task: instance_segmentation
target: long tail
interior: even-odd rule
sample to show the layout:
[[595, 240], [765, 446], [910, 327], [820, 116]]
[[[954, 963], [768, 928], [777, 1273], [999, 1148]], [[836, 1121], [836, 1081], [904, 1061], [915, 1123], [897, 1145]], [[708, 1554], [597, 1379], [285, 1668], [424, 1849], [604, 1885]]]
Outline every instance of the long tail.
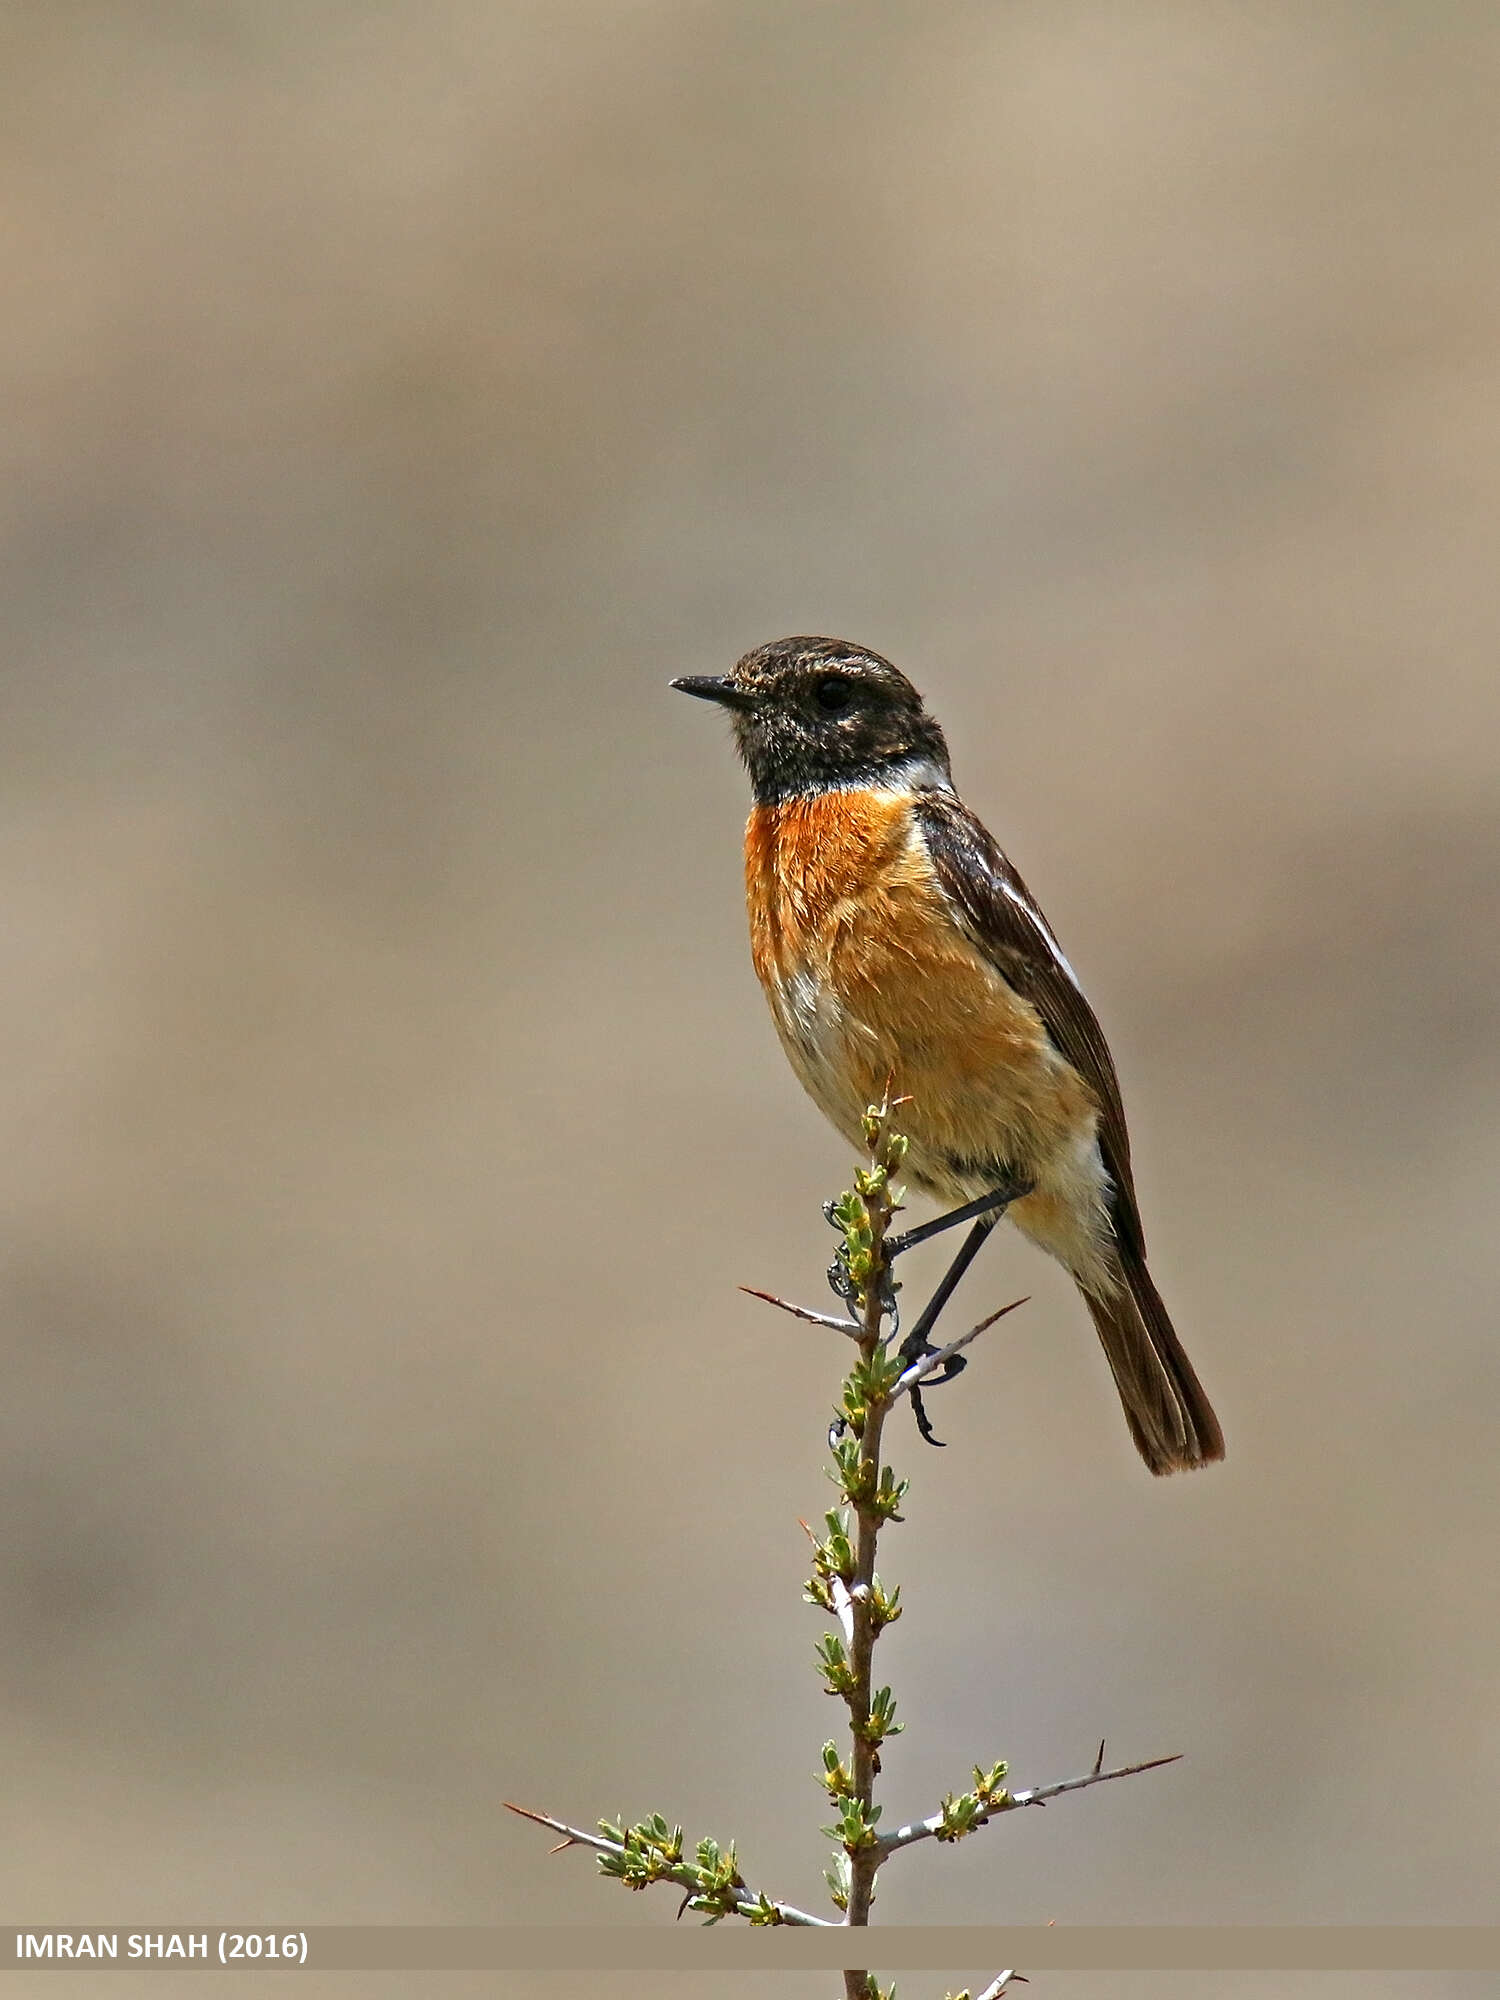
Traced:
[[1225, 1457], [1224, 1439], [1218, 1420], [1183, 1349], [1140, 1253], [1124, 1241], [1119, 1243], [1120, 1289], [1107, 1299], [1083, 1292], [1108, 1360], [1133, 1439], [1150, 1472], [1158, 1476], [1211, 1463]]

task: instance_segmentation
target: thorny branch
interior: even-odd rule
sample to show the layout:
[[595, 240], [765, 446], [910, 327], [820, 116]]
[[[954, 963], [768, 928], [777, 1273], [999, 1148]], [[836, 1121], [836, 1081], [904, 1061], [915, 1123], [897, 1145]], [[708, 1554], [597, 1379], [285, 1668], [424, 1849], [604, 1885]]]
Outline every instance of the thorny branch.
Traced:
[[[857, 1344], [858, 1354], [843, 1385], [837, 1424], [829, 1439], [843, 1508], [826, 1515], [827, 1533], [813, 1538], [813, 1573], [805, 1593], [838, 1623], [819, 1645], [819, 1665], [827, 1691], [847, 1705], [850, 1736], [847, 1765], [833, 1742], [824, 1745], [822, 1781], [835, 1809], [836, 1824], [825, 1830], [840, 1843], [828, 1881], [846, 1928], [868, 1928], [878, 1871], [889, 1856], [923, 1840], [952, 1843], [1007, 1812], [1178, 1761], [1174, 1755], [1105, 1770], [1103, 1743], [1093, 1769], [1083, 1776], [1010, 1792], [1005, 1785], [1006, 1765], [974, 1769], [972, 1790], [947, 1796], [938, 1812], [882, 1835], [874, 1795], [882, 1742], [900, 1732], [890, 1688], [873, 1686], [873, 1648], [882, 1630], [901, 1615], [900, 1591], [883, 1587], [875, 1567], [880, 1528], [899, 1519], [907, 1484], [879, 1462], [885, 1418], [898, 1400], [932, 1377], [1024, 1299], [1003, 1307], [941, 1349], [910, 1362], [886, 1346], [895, 1337], [889, 1230], [902, 1198], [892, 1179], [906, 1152], [906, 1139], [892, 1130], [890, 1096], [864, 1118], [869, 1166], [856, 1173], [854, 1187], [825, 1211], [843, 1234], [834, 1287], [850, 1302], [847, 1318], [812, 1310], [752, 1287], [740, 1288], [804, 1321], [843, 1334]], [[576, 1846], [595, 1851], [601, 1870], [637, 1891], [661, 1880], [686, 1891], [678, 1915], [691, 1909], [713, 1922], [735, 1915], [761, 1926], [833, 1927], [830, 1921], [751, 1888], [740, 1873], [734, 1849], [707, 1838], [686, 1854], [682, 1831], [657, 1815], [631, 1826], [602, 1820], [594, 1833], [512, 1803], [508, 1809], [562, 1836], [556, 1850]], [[889, 2000], [892, 1992], [865, 1969], [843, 1972], [845, 2000]], [[1024, 1976], [1010, 1968], [997, 1975], [976, 2000], [997, 2000]]]
[[[762, 1923], [777, 1922], [791, 1926], [812, 1927], [833, 1927], [827, 1919], [808, 1914], [787, 1903], [767, 1898], [741, 1882], [731, 1886], [732, 1912]], [[563, 1836], [553, 1853], [572, 1846], [585, 1847], [624, 1862], [629, 1856], [628, 1844], [566, 1824], [548, 1815], [505, 1801], [506, 1809]], [[683, 1908], [703, 1907], [700, 1895], [702, 1884], [700, 1871], [688, 1863], [660, 1866], [655, 1878], [694, 1891]], [[775, 1912], [774, 1918], [766, 1917], [765, 1911]]]
[[942, 1372], [950, 1360], [1001, 1319], [1028, 1302], [1029, 1298], [1023, 1297], [995, 1311], [968, 1331], [943, 1347], [918, 1358], [897, 1381], [891, 1393], [893, 1402], [924, 1381]]
[[[1180, 1760], [1181, 1752], [1107, 1770], [1102, 1767], [1103, 1743], [1095, 1767], [1086, 1775], [1011, 1792], [1000, 1790], [983, 1802], [961, 1830], [974, 1831], [1004, 1813], [1030, 1806], [1044, 1805], [1051, 1799], [1109, 1781], [1163, 1767]], [[942, 1811], [878, 1837], [880, 1858], [929, 1838], [954, 1838], [951, 1809], [948, 1813]]]

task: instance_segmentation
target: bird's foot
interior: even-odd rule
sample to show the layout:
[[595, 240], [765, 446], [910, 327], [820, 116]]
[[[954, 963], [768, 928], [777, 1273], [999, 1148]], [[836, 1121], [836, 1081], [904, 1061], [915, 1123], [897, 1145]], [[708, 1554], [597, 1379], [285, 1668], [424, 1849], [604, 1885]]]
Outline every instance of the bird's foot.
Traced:
[[852, 1307], [858, 1296], [858, 1288], [849, 1270], [847, 1246], [842, 1244], [827, 1269], [827, 1280], [831, 1290], [838, 1299]]
[[[922, 1389], [945, 1385], [962, 1373], [967, 1364], [967, 1356], [959, 1354], [948, 1356], [941, 1370], [920, 1384], [914, 1384], [910, 1392], [913, 1414], [920, 1434], [927, 1444], [946, 1449], [943, 1441], [936, 1437], [925, 1409]], [[924, 1357], [941, 1351], [919, 1335], [907, 1339], [900, 1351], [900, 1358], [907, 1368]]]
[[[831, 1290], [857, 1317], [860, 1288], [849, 1271], [847, 1245], [841, 1245], [827, 1271], [827, 1280]], [[896, 1284], [888, 1268], [883, 1274], [880, 1303], [881, 1313], [891, 1322], [886, 1338], [893, 1338], [899, 1333], [899, 1309]]]

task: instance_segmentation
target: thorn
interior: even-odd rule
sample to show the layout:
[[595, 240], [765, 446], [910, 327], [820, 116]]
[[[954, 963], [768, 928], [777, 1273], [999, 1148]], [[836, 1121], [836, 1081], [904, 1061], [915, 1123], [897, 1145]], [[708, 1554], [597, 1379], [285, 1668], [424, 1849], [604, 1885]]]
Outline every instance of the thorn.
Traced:
[[[998, 1321], [1030, 1300], [1026, 1297], [1012, 1302], [991, 1314], [956, 1340], [938, 1349], [925, 1342], [920, 1348], [911, 1346], [910, 1341], [900, 1349], [904, 1366], [903, 1377], [895, 1392], [899, 1397], [910, 1387], [915, 1391], [924, 1383], [935, 1387], [955, 1378], [968, 1364], [961, 1351]], [[918, 1371], [913, 1383], [907, 1384], [905, 1377], [913, 1368]], [[918, 1426], [922, 1430], [922, 1420], [919, 1415]]]
[[1093, 1775], [1097, 1776], [1103, 1770], [1105, 1753], [1105, 1740], [1101, 1739], [1097, 1756], [1093, 1769]]
[[835, 1317], [800, 1306], [761, 1289], [742, 1285], [737, 1288], [743, 1293], [774, 1306], [801, 1320], [842, 1332], [857, 1339], [861, 1330], [855, 1321]]
[[689, 1891], [679, 1907], [674, 1921], [680, 1922], [694, 1899], [694, 1892]]
[[548, 1850], [549, 1855], [557, 1854], [570, 1848], [577, 1843], [571, 1837], [557, 1843]]

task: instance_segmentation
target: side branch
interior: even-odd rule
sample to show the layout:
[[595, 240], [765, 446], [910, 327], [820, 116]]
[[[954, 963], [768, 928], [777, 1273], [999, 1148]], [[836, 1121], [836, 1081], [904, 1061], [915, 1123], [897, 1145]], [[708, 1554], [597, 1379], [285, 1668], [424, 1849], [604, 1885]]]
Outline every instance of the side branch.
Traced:
[[[789, 1904], [770, 1899], [741, 1883], [732, 1895], [732, 1912], [755, 1920], [804, 1927], [834, 1927], [829, 1920], [804, 1912]], [[505, 1801], [506, 1809], [563, 1836], [554, 1853], [572, 1845], [624, 1859], [628, 1850], [620, 1843], [596, 1833], [574, 1827], [545, 1814]], [[678, 1865], [661, 1867], [657, 1878], [693, 1892], [684, 1908], [692, 1906], [702, 1889], [698, 1872], [685, 1862]]]
[[930, 1377], [943, 1373], [949, 1361], [1000, 1320], [1029, 1301], [1029, 1294], [995, 1311], [968, 1331], [943, 1347], [921, 1356], [901, 1375], [891, 1392], [892, 1401], [908, 1393]]
[[857, 1341], [861, 1338], [862, 1330], [860, 1324], [851, 1319], [836, 1317], [804, 1307], [757, 1288], [743, 1285], [737, 1288], [743, 1293], [767, 1303], [805, 1322], [840, 1332]]
[[[976, 1830], [1000, 1815], [1026, 1806], [1045, 1805], [1050, 1799], [1124, 1777], [1160, 1768], [1180, 1760], [1182, 1752], [1107, 1770], [1102, 1767], [1102, 1744], [1099, 1763], [1088, 1774], [1014, 1792], [1002, 1792], [967, 1818], [963, 1832]], [[951, 1815], [940, 1812], [877, 1837], [881, 1857], [928, 1838], [954, 1838]]]

